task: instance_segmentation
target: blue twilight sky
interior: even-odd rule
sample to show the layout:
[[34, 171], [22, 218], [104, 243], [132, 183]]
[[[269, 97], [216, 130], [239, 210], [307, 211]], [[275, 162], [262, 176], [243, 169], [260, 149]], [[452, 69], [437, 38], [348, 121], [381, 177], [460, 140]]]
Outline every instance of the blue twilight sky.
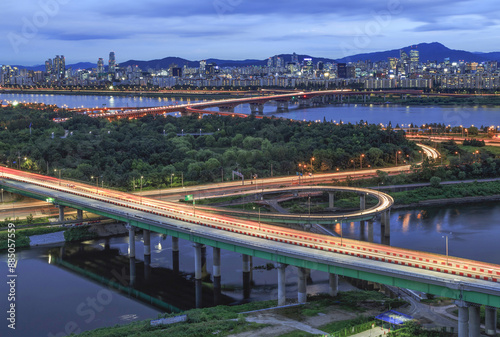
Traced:
[[276, 54], [294, 52], [320, 57], [340, 58], [358, 53], [395, 49], [422, 42], [440, 42], [450, 48], [472, 51], [500, 51], [500, 8], [495, 0], [341, 0], [119, 0], [3, 0], [0, 24], [0, 64], [34, 65], [60, 54], [65, 55], [67, 64], [84, 61], [95, 62], [102, 56], [107, 62], [109, 51], [115, 51], [118, 63], [132, 59], [147, 60], [173, 56], [194, 60], [207, 58], [238, 59], [254, 58], [263, 59]]

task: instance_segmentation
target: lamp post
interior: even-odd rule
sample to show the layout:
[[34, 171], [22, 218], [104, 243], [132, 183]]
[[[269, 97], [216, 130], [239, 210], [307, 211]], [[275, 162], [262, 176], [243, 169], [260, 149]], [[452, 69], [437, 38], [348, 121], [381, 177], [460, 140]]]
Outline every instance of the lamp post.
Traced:
[[311, 170], [311, 172], [315, 171], [313, 169], [313, 162], [315, 159], [313, 156], [310, 160]]
[[172, 188], [173, 183], [173, 179], [174, 173], [172, 173], [171, 176], [171, 182], [170, 187]]
[[[260, 215], [261, 207], [258, 207], [258, 217], [259, 221], [258, 219], [259, 227], [259, 232], [261, 229], [261, 219]], [[256, 207], [253, 207], [254, 211]]]
[[445, 238], [446, 250], [446, 263], [447, 267], [449, 265], [448, 260], [449, 262], [449, 236], [453, 234], [450, 231], [450, 234], [442, 236], [442, 238]]
[[396, 166], [398, 166], [398, 162], [397, 164], [398, 160], [398, 155], [401, 154], [401, 151], [397, 151], [396, 154]]
[[140, 192], [140, 202], [142, 205], [142, 194], [143, 180], [143, 176], [141, 176]]
[[309, 220], [309, 224], [311, 224], [310, 217], [311, 219], [311, 198], [309, 194], [308, 199], [308, 206]]
[[351, 159], [351, 162], [353, 165], [354, 172], [355, 170], [355, 163], [353, 159]]
[[[59, 169], [59, 180], [59, 186], [61, 186], [61, 169]], [[57, 172], [58, 170], [56, 169], [54, 169], [54, 172]]]
[[363, 154], [361, 154], [360, 157], [360, 170], [362, 170], [362, 160], [365, 155]]
[[460, 157], [460, 153], [457, 151], [454, 153], [457, 154], [459, 158], [459, 163], [461, 161]]

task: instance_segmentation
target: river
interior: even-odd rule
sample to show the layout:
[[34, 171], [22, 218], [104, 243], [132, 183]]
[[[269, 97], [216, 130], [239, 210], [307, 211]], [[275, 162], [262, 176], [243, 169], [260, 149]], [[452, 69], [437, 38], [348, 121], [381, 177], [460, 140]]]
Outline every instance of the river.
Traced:
[[[68, 326], [83, 330], [152, 318], [163, 311], [107, 286], [111, 280], [128, 287], [129, 282], [128, 237], [114, 237], [108, 240], [102, 239], [77, 243], [18, 250], [17, 310], [18, 322], [16, 334], [9, 333], [5, 322], [0, 327], [0, 336], [47, 336], [63, 333]], [[449, 255], [500, 264], [497, 239], [500, 235], [500, 202], [392, 211], [391, 217], [391, 245], [445, 255], [445, 235], [449, 237]], [[139, 233], [136, 238], [136, 290], [148, 293], [177, 308], [185, 309], [195, 307], [193, 278], [194, 268], [194, 250], [191, 242], [180, 240], [180, 256], [179, 277], [172, 274], [171, 238], [160, 235], [151, 235], [152, 252], [149, 276], [146, 275], [143, 259], [142, 237]], [[238, 302], [243, 298], [241, 254], [221, 250], [221, 268], [224, 303]], [[260, 300], [276, 297], [277, 271], [263, 269], [269, 261], [253, 258], [254, 284], [250, 299]], [[325, 273], [312, 271], [308, 293], [326, 292], [328, 277]], [[349, 223], [343, 225], [343, 236], [356, 239], [367, 239], [370, 235], [366, 224], [364, 233], [360, 233], [360, 223]], [[287, 272], [287, 297], [296, 297], [296, 268], [288, 267]], [[7, 284], [4, 280], [0, 284], [0, 307], [7, 308]], [[206, 271], [209, 280], [212, 267], [212, 248], [206, 248]], [[380, 226], [378, 222], [373, 222], [373, 242], [380, 242]], [[77, 268], [85, 269], [89, 274], [105, 279], [104, 284], [80, 273]], [[2, 253], [0, 259], [6, 272], [6, 254]], [[96, 298], [99, 305], [94, 310], [89, 303]], [[64, 262], [56, 262], [62, 253]], [[204, 300], [204, 305], [211, 305], [210, 300]], [[340, 227], [335, 230], [340, 234]]]
[[[278, 113], [275, 101], [264, 104], [264, 115], [311, 121], [339, 121], [355, 123], [361, 120], [376, 124], [392, 122], [393, 126], [413, 123], [419, 125], [430, 123], [442, 123], [446, 125], [457, 126], [461, 125], [465, 126], [498, 125], [500, 118], [500, 106], [412, 106], [390, 105], [373, 105], [353, 104], [331, 105], [308, 108], [300, 108], [296, 105], [291, 105], [288, 112]], [[0, 94], [0, 99], [9, 102], [33, 102], [49, 104], [55, 104], [61, 107], [75, 108], [82, 107], [90, 108], [101, 107], [150, 107], [189, 103], [198, 101], [197, 99], [178, 97], [157, 98], [138, 96], [131, 97], [119, 96], [36, 94]], [[250, 108], [247, 103], [236, 107], [235, 112], [250, 114]]]

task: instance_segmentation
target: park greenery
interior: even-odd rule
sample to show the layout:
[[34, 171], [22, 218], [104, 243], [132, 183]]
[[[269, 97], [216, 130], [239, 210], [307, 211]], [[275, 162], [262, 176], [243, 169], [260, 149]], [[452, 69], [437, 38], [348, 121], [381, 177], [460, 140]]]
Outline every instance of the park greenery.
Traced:
[[364, 123], [338, 125], [332, 122], [315, 123], [269, 118], [238, 118], [215, 116], [195, 117], [149, 116], [136, 120], [123, 119], [112, 121], [71, 114], [72, 118], [62, 123], [53, 123], [52, 118], [69, 117], [63, 111], [50, 108], [43, 110], [19, 106], [3, 108], [0, 117], [0, 161], [14, 167], [75, 180], [98, 182], [107, 186], [130, 190], [135, 188], [179, 186], [184, 183], [195, 182], [210, 182], [230, 179], [232, 170], [241, 172], [246, 178], [265, 177], [298, 173], [323, 172], [364, 167], [384, 167], [394, 164], [398, 155], [400, 162], [419, 157], [417, 145], [405, 139], [403, 132]]

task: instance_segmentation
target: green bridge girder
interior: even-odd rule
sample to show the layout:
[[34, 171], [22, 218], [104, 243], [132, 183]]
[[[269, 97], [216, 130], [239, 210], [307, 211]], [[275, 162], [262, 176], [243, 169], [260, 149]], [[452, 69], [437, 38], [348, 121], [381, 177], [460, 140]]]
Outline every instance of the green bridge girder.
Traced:
[[[283, 255], [278, 252], [270, 252], [241, 246], [231, 243], [218, 241], [213, 239], [203, 237], [190, 233], [186, 233], [150, 224], [136, 220], [97, 210], [87, 206], [83, 206], [54, 198], [53, 203], [56, 204], [83, 210], [120, 221], [128, 223], [132, 226], [158, 233], [163, 234], [201, 244], [268, 260], [273, 262], [286, 264], [297, 267], [301, 267], [368, 281], [396, 287], [405, 288], [463, 301], [500, 308], [500, 293], [496, 295], [463, 289], [459, 289], [458, 284], [455, 289], [439, 285], [406, 279], [401, 277], [383, 275], [371, 272], [363, 271], [352, 268], [331, 265], [324, 263]], [[47, 198], [38, 194], [16, 189], [10, 186], [4, 186], [4, 190], [23, 195], [40, 200], [46, 200]]]

